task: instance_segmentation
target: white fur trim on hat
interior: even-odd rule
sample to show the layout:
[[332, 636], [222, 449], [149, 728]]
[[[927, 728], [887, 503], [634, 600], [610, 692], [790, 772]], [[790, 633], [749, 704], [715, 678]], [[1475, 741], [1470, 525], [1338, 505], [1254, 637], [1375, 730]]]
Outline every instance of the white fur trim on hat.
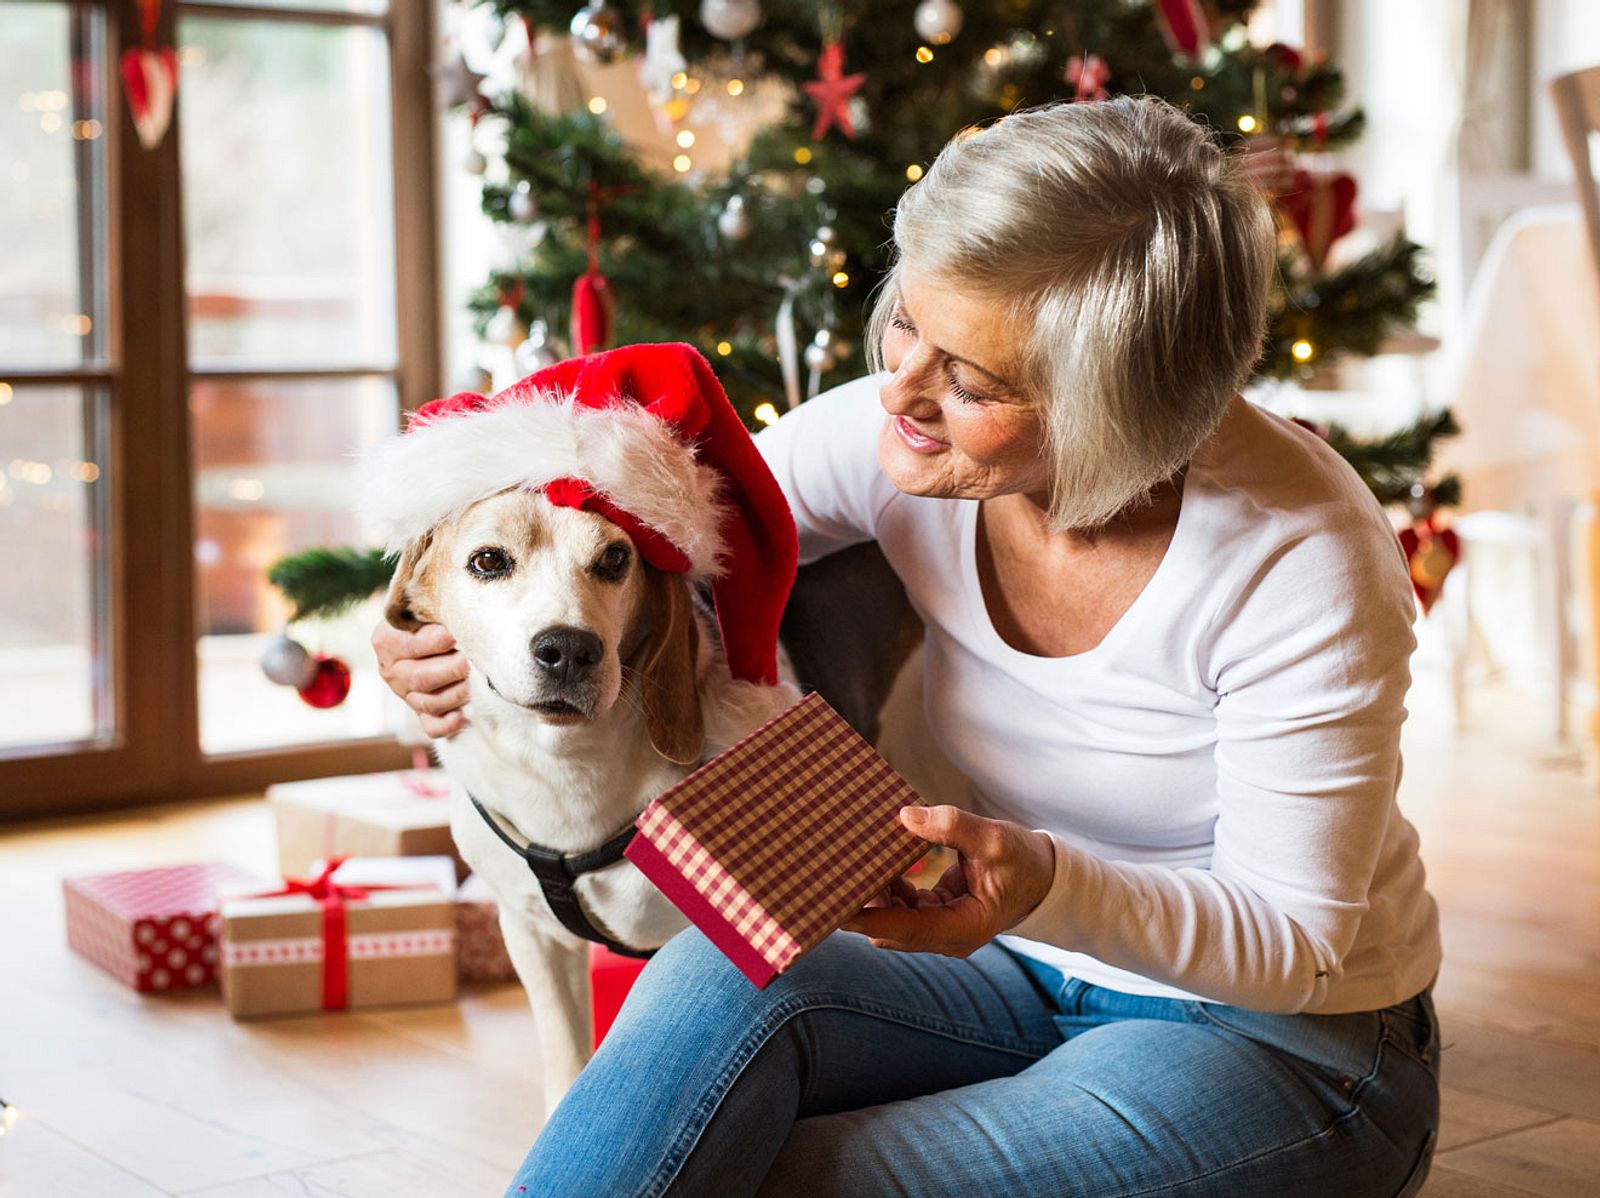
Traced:
[[363, 457], [360, 514], [366, 526], [392, 553], [477, 501], [514, 487], [536, 489], [559, 478], [579, 478], [640, 521], [657, 530], [689, 558], [694, 575], [715, 575], [724, 550], [719, 530], [726, 510], [717, 498], [721, 477], [715, 469], [696, 460], [692, 446], [682, 441], [671, 427], [639, 406], [579, 407], [568, 396], [522, 397], [471, 412], [442, 415], [376, 446]]

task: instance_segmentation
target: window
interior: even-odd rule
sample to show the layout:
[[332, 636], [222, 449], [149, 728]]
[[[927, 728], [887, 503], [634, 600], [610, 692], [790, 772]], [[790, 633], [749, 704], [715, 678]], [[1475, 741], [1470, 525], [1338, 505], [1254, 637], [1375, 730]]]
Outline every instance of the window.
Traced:
[[351, 699], [332, 711], [316, 711], [261, 676], [258, 657], [288, 615], [264, 574], [276, 557], [311, 545], [359, 540], [351, 509], [353, 453], [395, 429], [398, 412], [438, 395], [429, 5], [361, 0], [164, 5], [160, 41], [177, 46], [181, 77], [172, 129], [154, 150], [139, 145], [115, 78], [121, 47], [139, 44], [135, 7], [87, 0], [0, 0], [17, 96], [0, 96], [0, 169], [12, 172], [0, 196], [0, 236], [9, 248], [0, 290], [0, 550], [22, 568], [0, 572], [0, 813], [244, 789], [278, 778], [400, 762], [389, 731], [395, 712], [369, 663], [365, 631], [329, 629], [322, 646], [357, 667]]

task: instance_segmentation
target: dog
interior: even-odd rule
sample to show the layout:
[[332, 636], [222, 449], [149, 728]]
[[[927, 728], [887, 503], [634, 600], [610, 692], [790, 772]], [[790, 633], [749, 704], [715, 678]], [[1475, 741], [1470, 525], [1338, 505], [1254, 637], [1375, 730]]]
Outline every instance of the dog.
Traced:
[[[791, 681], [768, 687], [732, 678], [707, 615], [687, 578], [651, 566], [620, 527], [595, 512], [555, 505], [539, 490], [512, 488], [473, 503], [406, 544], [388, 590], [384, 617], [401, 630], [436, 621], [449, 629], [470, 665], [467, 727], [435, 748], [452, 781], [452, 832], [463, 859], [495, 891], [508, 952], [535, 1012], [544, 1069], [545, 1109], [553, 1109], [592, 1054], [588, 942], [563, 925], [525, 859], [504, 838], [569, 853], [592, 851], [629, 827], [652, 798], [800, 698]], [[684, 916], [626, 859], [578, 877], [573, 888], [582, 911], [602, 934], [635, 950], [655, 949], [687, 925]]]

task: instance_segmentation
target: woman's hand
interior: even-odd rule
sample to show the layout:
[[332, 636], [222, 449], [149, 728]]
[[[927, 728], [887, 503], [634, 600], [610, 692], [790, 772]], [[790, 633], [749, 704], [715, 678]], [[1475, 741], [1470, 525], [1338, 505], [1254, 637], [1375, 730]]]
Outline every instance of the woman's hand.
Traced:
[[1010, 822], [983, 818], [949, 805], [930, 807], [906, 806], [899, 811], [902, 823], [919, 837], [957, 850], [958, 856], [931, 891], [917, 889], [904, 878], [897, 879], [879, 905], [869, 905], [844, 924], [844, 929], [867, 934], [875, 947], [966, 957], [1030, 914], [1050, 890], [1054, 877], [1054, 847], [1047, 836]]
[[456, 650], [453, 638], [440, 624], [427, 624], [412, 632], [401, 631], [382, 620], [373, 631], [371, 642], [378, 660], [380, 676], [419, 716], [424, 733], [434, 739], [449, 738], [468, 725], [462, 709], [469, 697], [468, 682], [469, 666], [463, 654]]

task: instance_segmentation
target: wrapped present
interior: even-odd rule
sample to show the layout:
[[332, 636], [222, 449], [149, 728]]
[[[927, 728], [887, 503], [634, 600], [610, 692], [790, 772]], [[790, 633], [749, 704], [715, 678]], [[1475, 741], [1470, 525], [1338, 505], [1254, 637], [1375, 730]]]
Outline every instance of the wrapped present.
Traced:
[[625, 855], [760, 988], [828, 935], [923, 855], [929, 845], [905, 829], [897, 815], [901, 807], [922, 802], [910, 785], [817, 694], [811, 694], [663, 793], [641, 815]]
[[620, 1010], [634, 982], [647, 963], [644, 959], [627, 957], [617, 954], [597, 943], [590, 946], [591, 997], [594, 1031], [594, 1046], [597, 1050]]
[[68, 945], [138, 992], [160, 991], [209, 985], [217, 980], [217, 946], [210, 920], [216, 910], [220, 888], [264, 885], [264, 880], [244, 870], [223, 863], [200, 863], [69, 878], [63, 881]]
[[[336, 857], [310, 880], [289, 879], [269, 892], [222, 897], [219, 911], [222, 990], [228, 1010], [237, 1017], [446, 1001], [456, 995], [454, 877], [448, 859], [420, 863], [405, 859], [345, 861]], [[419, 865], [435, 880], [419, 881]]]
[[500, 926], [497, 901], [490, 887], [477, 874], [468, 877], [456, 893], [458, 973], [461, 980], [479, 982], [508, 982], [517, 980], [517, 975], [505, 945]]
[[268, 787], [265, 794], [276, 821], [279, 871], [285, 877], [308, 875], [314, 861], [339, 855], [354, 858], [447, 855], [456, 861], [458, 882], [469, 872], [456, 852], [450, 828], [449, 782], [443, 770], [406, 770], [278, 784]]

